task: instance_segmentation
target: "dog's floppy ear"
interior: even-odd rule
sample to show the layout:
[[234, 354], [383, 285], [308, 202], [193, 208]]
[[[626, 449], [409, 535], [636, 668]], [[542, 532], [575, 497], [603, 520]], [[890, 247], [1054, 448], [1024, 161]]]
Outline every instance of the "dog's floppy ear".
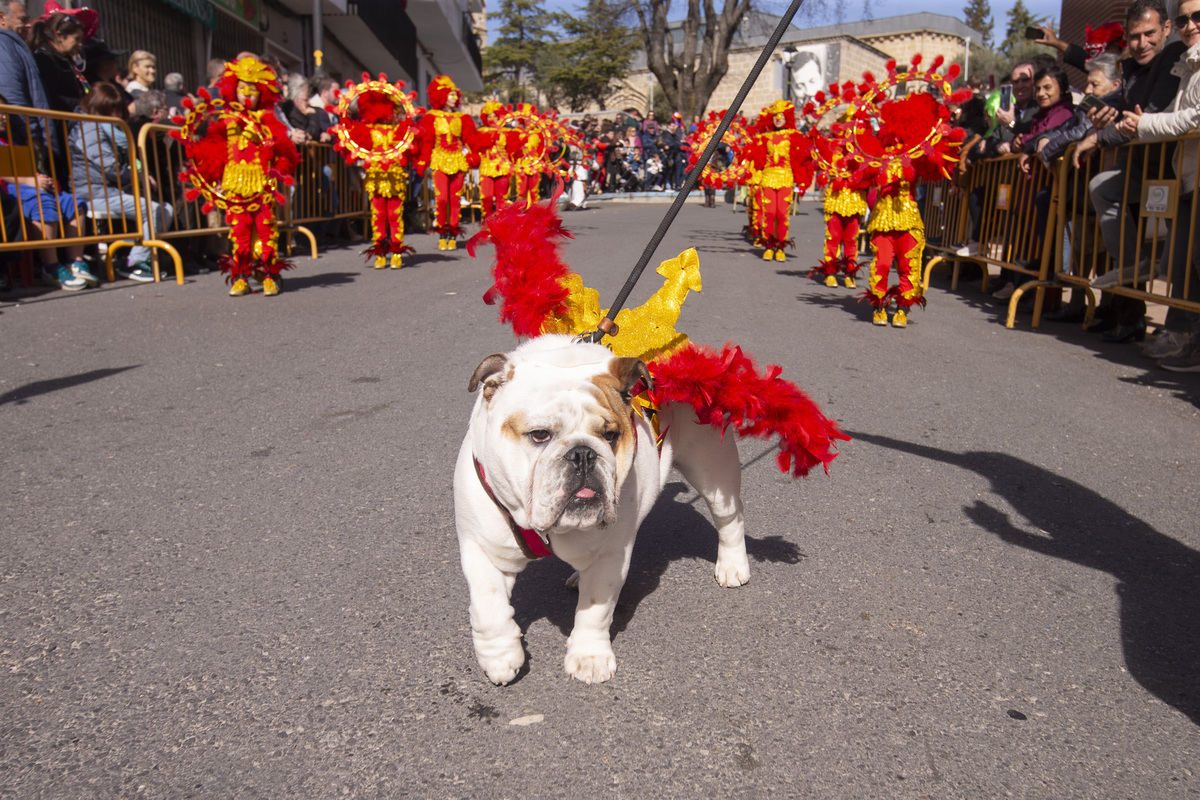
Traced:
[[653, 381], [647, 366], [641, 359], [631, 357], [615, 358], [610, 367], [611, 372], [617, 377], [621, 396], [626, 404], [631, 403], [632, 398], [643, 392], [652, 388]]
[[488, 399], [502, 383], [510, 377], [508, 358], [506, 354], [492, 354], [483, 360], [471, 376], [468, 386], [468, 392], [475, 392], [482, 382], [484, 386], [484, 398]]

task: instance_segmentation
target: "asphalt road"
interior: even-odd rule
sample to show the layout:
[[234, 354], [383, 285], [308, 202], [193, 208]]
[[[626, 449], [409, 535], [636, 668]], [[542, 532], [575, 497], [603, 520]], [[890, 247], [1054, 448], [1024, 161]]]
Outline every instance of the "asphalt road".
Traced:
[[[799, 255], [782, 264], [762, 262], [740, 241], [741, 214], [690, 203], [658, 252], [660, 261], [693, 244], [700, 250], [704, 292], [689, 298], [680, 327], [701, 343], [736, 342], [801, 385], [853, 436], [826, 475], [793, 481], [776, 471], [771, 443], [741, 441], [752, 582], [723, 590], [712, 579], [717, 539], [704, 507], [682, 481], [672, 482], [642, 531], [613, 631], [619, 671], [610, 683], [589, 687], [565, 677], [561, 665], [574, 604], [563, 562], [537, 561], [518, 580], [514, 600], [528, 650], [528, 671], [508, 688], [488, 684], [473, 655], [453, 522], [450, 474], [472, 402], [466, 382], [479, 361], [515, 341], [482, 301], [489, 260], [435, 251], [431, 236], [409, 237], [420, 253], [403, 271], [373, 271], [349, 248], [300, 263], [279, 297], [228, 298], [219, 274], [170, 283], [0, 297], [0, 505], [0, 797], [29, 798], [559, 798], [1192, 798], [1200, 796], [1200, 424], [1200, 376], [1159, 372], [1135, 350], [1062, 325], [1004, 330], [1001, 311], [970, 286], [953, 294], [939, 277], [907, 331], [872, 327], [868, 306], [804, 277], [818, 255], [822, 217], [810, 204], [793, 220]], [[567, 259], [609, 303], [667, 206], [624, 204], [567, 214]], [[659, 280], [648, 270], [633, 302], [650, 295]]]

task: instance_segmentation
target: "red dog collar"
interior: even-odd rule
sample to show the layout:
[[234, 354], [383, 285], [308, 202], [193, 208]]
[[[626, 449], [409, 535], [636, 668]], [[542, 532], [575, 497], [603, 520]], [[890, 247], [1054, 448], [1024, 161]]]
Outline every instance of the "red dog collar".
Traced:
[[481, 484], [487, 495], [501, 512], [508, 524], [518, 545], [526, 557], [532, 560], [553, 555], [548, 539], [543, 537], [535, 530], [520, 527], [506, 507], [498, 500], [487, 481], [484, 470], [478, 459], [473, 458], [475, 469]]

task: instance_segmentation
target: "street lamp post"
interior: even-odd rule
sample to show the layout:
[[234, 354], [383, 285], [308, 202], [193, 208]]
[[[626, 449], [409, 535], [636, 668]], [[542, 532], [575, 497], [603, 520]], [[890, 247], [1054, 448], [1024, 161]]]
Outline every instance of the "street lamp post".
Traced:
[[782, 52], [776, 55], [781, 62], [783, 67], [784, 82], [783, 93], [783, 99], [790, 102], [793, 98], [792, 64], [797, 56], [797, 49], [795, 45], [790, 43], [785, 45]]

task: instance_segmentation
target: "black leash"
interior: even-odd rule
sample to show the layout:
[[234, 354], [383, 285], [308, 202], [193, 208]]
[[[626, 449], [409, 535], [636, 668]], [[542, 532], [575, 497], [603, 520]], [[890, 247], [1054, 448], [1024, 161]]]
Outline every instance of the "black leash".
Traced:
[[[789, 7], [779, 22], [728, 110], [727, 110], [701, 156], [680, 190], [605, 317], [598, 325], [598, 330], [581, 334], [578, 340], [599, 343], [605, 335], [616, 336], [620, 330], [613, 321], [622, 308], [651, 258], [688, 197], [695, 188], [702, 173], [747, 96], [804, 0], [791, 0]], [[790, 75], [784, 78], [790, 81]]]

